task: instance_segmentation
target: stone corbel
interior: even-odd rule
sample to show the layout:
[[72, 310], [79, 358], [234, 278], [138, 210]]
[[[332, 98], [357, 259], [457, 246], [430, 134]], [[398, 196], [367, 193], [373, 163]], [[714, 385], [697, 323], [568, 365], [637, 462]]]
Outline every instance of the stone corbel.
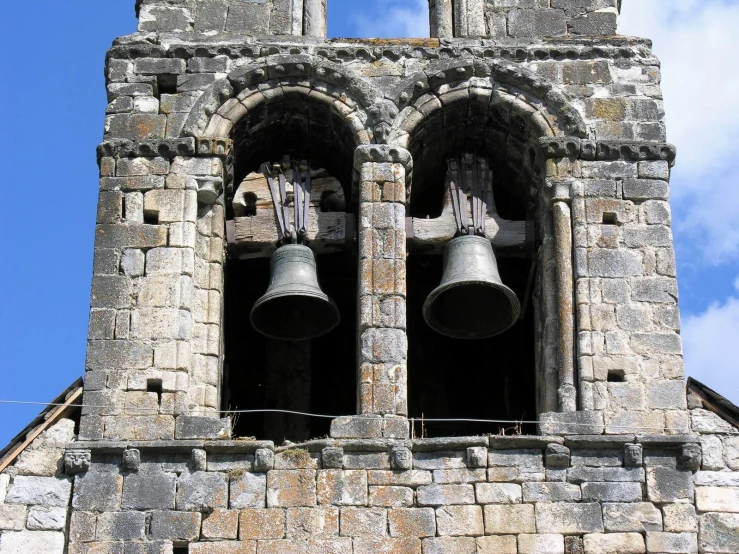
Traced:
[[91, 450], [87, 449], [71, 449], [64, 452], [64, 467], [66, 475], [74, 475], [88, 471], [91, 465]]
[[575, 137], [543, 137], [539, 139], [539, 154], [546, 159], [565, 158], [580, 159], [586, 161], [666, 161], [673, 167], [676, 157], [676, 148], [672, 144], [660, 142], [636, 141], [594, 141], [582, 139]]

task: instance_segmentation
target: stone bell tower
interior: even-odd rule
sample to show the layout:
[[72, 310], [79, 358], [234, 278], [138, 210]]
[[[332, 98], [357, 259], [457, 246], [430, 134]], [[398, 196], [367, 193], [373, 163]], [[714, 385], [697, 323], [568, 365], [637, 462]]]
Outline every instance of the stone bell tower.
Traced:
[[686, 399], [668, 183], [676, 149], [666, 142], [659, 64], [648, 40], [617, 35], [618, 0], [429, 0], [431, 39], [365, 40], [326, 39], [326, 0], [138, 0], [139, 31], [115, 41], [105, 60], [109, 104], [99, 154], [100, 175], [89, 337], [79, 431], [53, 476], [25, 476], [19, 461], [0, 481], [0, 515], [38, 509], [40, 490], [53, 490], [61, 528], [41, 532], [35, 522], [0, 530], [0, 554], [17, 553], [30, 544], [56, 554], [491, 553], [738, 552], [736, 427], [708, 410], [701, 398]]

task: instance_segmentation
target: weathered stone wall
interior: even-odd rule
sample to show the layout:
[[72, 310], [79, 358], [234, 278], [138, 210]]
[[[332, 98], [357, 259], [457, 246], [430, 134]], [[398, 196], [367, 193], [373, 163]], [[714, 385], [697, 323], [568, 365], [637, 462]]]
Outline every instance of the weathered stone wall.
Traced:
[[703, 403], [693, 395], [689, 395], [690, 404], [691, 430], [699, 435], [702, 447], [702, 459], [701, 470], [694, 475], [696, 518], [690, 520], [692, 527], [700, 529], [699, 544], [702, 552], [739, 552], [739, 430], [712, 412], [704, 408]]
[[34, 440], [7, 469], [0, 473], [0, 554], [13, 554], [22, 552], [52, 554], [64, 554], [66, 542], [72, 492], [72, 477], [65, 474], [65, 447], [75, 439], [75, 422], [71, 419], [61, 419]]
[[[700, 463], [700, 447], [685, 436], [668, 442], [663, 437], [631, 436], [605, 438], [491, 437], [405, 441], [319, 441], [275, 449], [270, 443], [227, 442], [149, 443], [122, 445], [101, 443], [93, 447], [93, 464], [89, 472], [75, 476], [70, 552], [117, 553], [137, 547], [143, 552], [169, 552], [172, 545], [200, 554], [313, 552], [318, 553], [474, 553], [485, 554], [602, 553], [698, 553], [698, 529], [692, 504], [694, 471]], [[731, 552], [706, 548], [702, 552]]]
[[[367, 188], [360, 210], [372, 210], [372, 218], [360, 216], [359, 243], [373, 274], [363, 271], [362, 354], [359, 415], [407, 417], [404, 359], [404, 211], [416, 173], [425, 180], [424, 168], [461, 141], [486, 152], [514, 180], [506, 185], [525, 202], [534, 202], [543, 248], [540, 268], [574, 267], [575, 291], [558, 291], [559, 281], [542, 269], [535, 307], [539, 321], [540, 412], [569, 411], [577, 415], [548, 417], [557, 433], [687, 430], [674, 260], [670, 222], [668, 177], [675, 150], [662, 142], [665, 137], [658, 62], [644, 41], [616, 38], [593, 47], [585, 40], [564, 43], [501, 45], [482, 40], [460, 43], [430, 40], [366, 45], [336, 41], [307, 44], [280, 40], [260, 45], [230, 36], [198, 37], [199, 47], [183, 35], [169, 34], [140, 42], [136, 35], [120, 39], [109, 53], [107, 64], [109, 104], [104, 144], [99, 149], [101, 180], [85, 402], [81, 437], [90, 439], [151, 440], [176, 438], [175, 419], [179, 414], [212, 415], [219, 406], [224, 247], [224, 191], [233, 179], [230, 140], [236, 123], [272, 104], [280, 114], [284, 97], [320, 103], [339, 116], [357, 146], [380, 143], [340, 165], [354, 166], [354, 183], [344, 183], [355, 199]], [[567, 206], [558, 229], [572, 228], [573, 253], [556, 249], [565, 237], [556, 237], [551, 214], [552, 201]], [[574, 324], [577, 340], [562, 333], [560, 310], [568, 295], [575, 299]], [[480, 131], [459, 124], [469, 109], [483, 124]], [[357, 428], [378, 437], [377, 423], [362, 420]], [[377, 350], [370, 339], [375, 335], [394, 352]], [[381, 215], [393, 206], [394, 220]], [[567, 345], [575, 354], [561, 357]], [[394, 243], [375, 240], [393, 235]], [[400, 422], [392, 437], [408, 425]]]
[[224, 32], [254, 35], [300, 35], [326, 37], [326, 0], [137, 0], [137, 15], [139, 19], [138, 31], [177, 32], [194, 32], [203, 33]]
[[431, 37], [474, 37], [485, 36], [497, 39], [540, 37], [588, 36], [612, 36], [617, 34], [618, 17], [620, 9], [620, 0], [429, 0], [430, 7]]

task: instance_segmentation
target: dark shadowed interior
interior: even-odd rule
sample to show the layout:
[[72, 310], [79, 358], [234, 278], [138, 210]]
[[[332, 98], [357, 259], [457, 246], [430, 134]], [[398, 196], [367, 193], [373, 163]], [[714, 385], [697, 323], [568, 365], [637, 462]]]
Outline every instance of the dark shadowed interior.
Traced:
[[[327, 335], [310, 341], [293, 342], [269, 339], [256, 332], [249, 322], [249, 314], [255, 302], [267, 289], [269, 277], [269, 259], [243, 260], [229, 260], [226, 271], [225, 346], [224, 385], [222, 402], [223, 410], [281, 409], [338, 416], [356, 413], [356, 316], [357, 260], [352, 254], [317, 255], [318, 280], [323, 290], [336, 304], [341, 315], [341, 323]], [[328, 435], [331, 419], [271, 413], [267, 414], [241, 414], [236, 416], [235, 437], [251, 436], [281, 444], [284, 440], [299, 441]]]
[[[439, 285], [442, 274], [442, 259], [441, 255], [427, 256], [409, 256], [407, 268], [409, 285], [407, 311], [409, 348], [408, 371], [408, 400], [410, 416], [414, 418], [461, 418], [507, 420], [536, 420], [534, 316], [530, 300], [523, 302], [530, 269], [530, 261], [511, 258], [498, 259], [500, 273], [504, 283], [515, 291], [521, 302], [524, 318], [503, 334], [484, 340], [463, 340], [446, 337], [432, 330], [426, 323], [422, 314], [422, 307], [428, 295]], [[494, 424], [463, 422], [425, 422], [424, 436], [435, 437], [497, 434], [502, 428], [512, 435], [515, 431], [515, 424]], [[524, 425], [521, 430], [524, 434], [536, 434], [534, 425]], [[421, 423], [415, 422], [415, 435], [421, 437]]]

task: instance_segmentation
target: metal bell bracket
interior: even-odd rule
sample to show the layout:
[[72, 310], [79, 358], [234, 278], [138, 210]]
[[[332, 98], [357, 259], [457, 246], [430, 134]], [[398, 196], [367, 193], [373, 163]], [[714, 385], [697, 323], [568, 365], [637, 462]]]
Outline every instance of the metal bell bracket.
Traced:
[[292, 159], [289, 164], [293, 171], [293, 194], [294, 216], [293, 224], [290, 223], [288, 207], [288, 200], [286, 188], [286, 179], [283, 168], [283, 164], [266, 162], [261, 166], [260, 170], [267, 180], [274, 207], [282, 241], [294, 243], [301, 241], [306, 236], [309, 223], [310, 214], [309, 210], [310, 206], [311, 178], [310, 166], [306, 160], [300, 162]]
[[[486, 216], [488, 212], [488, 205], [494, 213], [495, 211], [492, 189], [492, 171], [489, 167], [486, 160], [467, 155], [460, 159], [452, 159], [448, 161], [447, 184], [450, 191], [454, 216], [458, 234], [484, 236], [486, 235]], [[472, 225], [468, 222], [467, 203], [471, 201]]]
[[[406, 225], [408, 249], [426, 254], [441, 253], [446, 244], [455, 237], [468, 235], [483, 236], [489, 239], [498, 256], [532, 257], [534, 252], [535, 228], [533, 222], [506, 220], [498, 215], [493, 196], [493, 172], [487, 160], [470, 154], [466, 154], [460, 159], [451, 159], [447, 161], [446, 185], [448, 193], [445, 197], [445, 204], [441, 215], [435, 219], [425, 218], [407, 218]], [[467, 206], [471, 206], [471, 223]]]

